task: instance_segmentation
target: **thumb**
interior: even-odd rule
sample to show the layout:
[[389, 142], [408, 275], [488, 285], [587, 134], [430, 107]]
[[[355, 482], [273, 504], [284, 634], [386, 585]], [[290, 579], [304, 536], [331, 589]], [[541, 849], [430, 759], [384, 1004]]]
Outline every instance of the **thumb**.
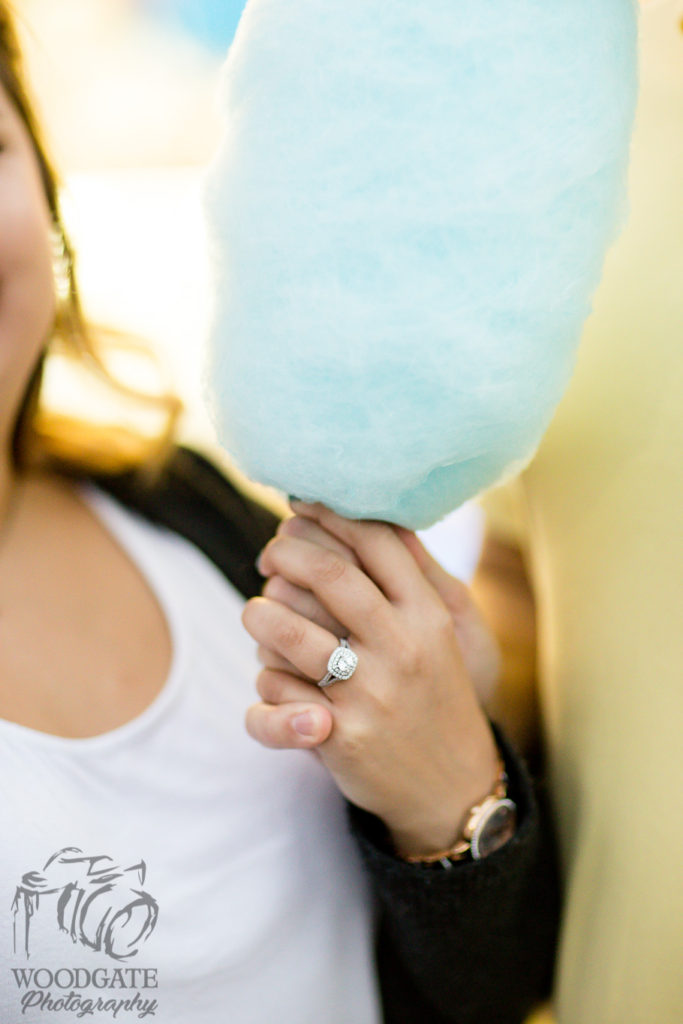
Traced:
[[251, 737], [264, 746], [276, 749], [314, 748], [326, 741], [331, 734], [333, 723], [331, 710], [317, 703], [288, 702], [277, 705], [258, 703], [248, 708], [245, 721], [247, 731]]

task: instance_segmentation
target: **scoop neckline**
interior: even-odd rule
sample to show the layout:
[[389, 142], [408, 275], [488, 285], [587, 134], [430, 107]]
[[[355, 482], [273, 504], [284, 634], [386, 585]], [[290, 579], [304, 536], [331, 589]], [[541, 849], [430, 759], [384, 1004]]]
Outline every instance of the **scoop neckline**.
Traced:
[[[127, 742], [153, 726], [164, 714], [179, 693], [188, 658], [188, 644], [184, 626], [185, 619], [177, 603], [174, 590], [166, 584], [156, 562], [146, 553], [146, 538], [137, 536], [137, 515], [122, 506], [112, 497], [89, 481], [79, 481], [73, 486], [77, 496], [107, 530], [141, 575], [157, 600], [166, 623], [171, 645], [171, 662], [164, 683], [157, 694], [141, 713], [113, 729], [88, 737], [64, 737], [0, 718], [0, 730], [13, 732], [39, 744], [67, 752], [86, 752]], [[143, 522], [143, 526], [155, 527]]]

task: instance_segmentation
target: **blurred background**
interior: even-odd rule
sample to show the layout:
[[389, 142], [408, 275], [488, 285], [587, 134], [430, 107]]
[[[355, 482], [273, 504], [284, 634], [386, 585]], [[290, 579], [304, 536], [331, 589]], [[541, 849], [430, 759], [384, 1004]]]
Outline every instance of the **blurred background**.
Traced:
[[[16, 6], [31, 78], [51, 150], [63, 177], [63, 213], [77, 253], [79, 278], [87, 313], [95, 320], [141, 336], [161, 355], [170, 370], [171, 384], [188, 405], [182, 428], [183, 439], [206, 446], [213, 444], [213, 433], [201, 401], [200, 377], [208, 311], [207, 272], [200, 201], [201, 177], [216, 145], [220, 128], [216, 96], [220, 68], [237, 24], [243, 3], [234, 0], [71, 0], [18, 0]], [[76, 383], [65, 377], [49, 383], [61, 389], [70, 405], [81, 401]]]
[[[239, 22], [244, 0], [14, 0], [29, 74], [52, 154], [63, 178], [63, 213], [76, 252], [78, 276], [86, 311], [91, 319], [142, 338], [160, 357], [169, 372], [169, 385], [183, 398], [187, 410], [181, 425], [181, 441], [195, 445], [230, 466], [217, 442], [202, 399], [202, 372], [210, 304], [209, 280], [201, 204], [202, 177], [219, 141], [221, 125], [217, 99], [221, 68]], [[469, 505], [421, 536], [437, 557], [452, 573], [466, 579], [474, 572], [482, 538], [483, 516], [477, 505]], [[46, 384], [59, 405], [97, 416], [97, 409], [85, 407], [86, 397], [72, 371], [55, 360]], [[126, 365], [112, 361], [112, 368], [130, 382], [149, 387], [139, 363], [126, 375]], [[269, 489], [251, 488], [276, 507], [282, 507], [282, 496]]]

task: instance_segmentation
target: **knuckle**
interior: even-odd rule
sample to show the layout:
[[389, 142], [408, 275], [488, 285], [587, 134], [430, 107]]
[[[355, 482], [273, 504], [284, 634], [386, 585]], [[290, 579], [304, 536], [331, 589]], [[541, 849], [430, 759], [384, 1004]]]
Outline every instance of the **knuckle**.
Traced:
[[272, 704], [280, 703], [279, 699], [282, 691], [282, 681], [276, 673], [268, 669], [264, 669], [258, 674], [256, 682], [256, 691], [263, 701]]
[[258, 675], [256, 681], [256, 690], [260, 698], [264, 701], [269, 702], [269, 687], [267, 675], [266, 671], [261, 671]]
[[285, 622], [277, 626], [275, 630], [275, 641], [277, 646], [288, 650], [299, 647], [303, 644], [305, 637], [305, 633], [303, 628], [293, 623]]
[[276, 536], [283, 536], [288, 537], [300, 535], [300, 517], [294, 515], [286, 518], [281, 521], [276, 532]]
[[347, 570], [348, 564], [344, 558], [335, 552], [328, 550], [321, 551], [316, 556], [313, 563], [312, 568], [313, 577], [317, 582], [325, 584], [335, 583], [344, 576]]
[[248, 629], [254, 626], [260, 617], [263, 604], [263, 598], [259, 597], [253, 597], [246, 602], [242, 610], [241, 617], [242, 624]]
[[275, 600], [282, 600], [286, 595], [288, 591], [286, 582], [282, 576], [276, 575], [269, 577], [262, 590], [262, 596]]
[[278, 535], [279, 533], [279, 528], [275, 535], [269, 539], [262, 549], [260, 553], [262, 555], [271, 555], [273, 551], [277, 549], [280, 543]]
[[402, 635], [394, 642], [394, 658], [399, 669], [404, 675], [414, 675], [419, 674], [423, 660], [422, 650], [420, 645], [411, 635]]
[[274, 575], [279, 571], [278, 566], [283, 564], [283, 557], [286, 564], [286, 552], [289, 545], [289, 538], [278, 533], [266, 543], [260, 554], [270, 567], [270, 575]]
[[374, 719], [378, 722], [389, 723], [395, 716], [397, 701], [397, 694], [394, 686], [390, 683], [381, 683], [375, 680], [372, 686], [367, 688], [366, 697], [368, 704], [371, 708]]
[[345, 728], [337, 732], [336, 741], [338, 756], [344, 764], [356, 763], [363, 758], [368, 745], [368, 731], [361, 721], [347, 724]]

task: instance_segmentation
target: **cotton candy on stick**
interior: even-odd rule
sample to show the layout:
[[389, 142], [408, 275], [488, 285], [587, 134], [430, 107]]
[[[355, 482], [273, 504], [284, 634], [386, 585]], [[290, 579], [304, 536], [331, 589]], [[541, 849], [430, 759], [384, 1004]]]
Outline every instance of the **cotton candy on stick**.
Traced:
[[636, 90], [636, 6], [630, 0], [249, 0], [226, 64], [222, 95], [225, 125], [222, 145], [207, 179], [206, 199], [214, 274], [214, 308], [207, 382], [219, 438], [249, 477], [307, 500], [320, 500], [344, 516], [382, 519], [421, 529], [524, 464], [532, 455], [570, 378], [579, 338], [609, 245], [624, 222], [626, 169]]

